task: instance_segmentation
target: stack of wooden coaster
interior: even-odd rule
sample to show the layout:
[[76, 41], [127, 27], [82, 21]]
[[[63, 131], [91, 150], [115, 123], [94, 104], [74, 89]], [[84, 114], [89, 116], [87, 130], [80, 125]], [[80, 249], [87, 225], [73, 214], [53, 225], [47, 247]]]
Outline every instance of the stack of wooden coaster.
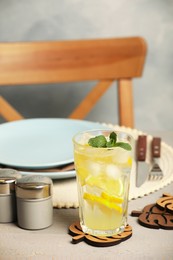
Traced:
[[167, 229], [173, 229], [173, 196], [165, 193], [161, 198], [156, 201], [156, 203], [145, 206], [143, 210], [141, 211], [135, 211], [135, 210], [131, 212], [131, 216], [135, 216], [138, 217], [138, 221], [141, 225], [146, 227], [149, 228], [160, 229], [158, 228]]

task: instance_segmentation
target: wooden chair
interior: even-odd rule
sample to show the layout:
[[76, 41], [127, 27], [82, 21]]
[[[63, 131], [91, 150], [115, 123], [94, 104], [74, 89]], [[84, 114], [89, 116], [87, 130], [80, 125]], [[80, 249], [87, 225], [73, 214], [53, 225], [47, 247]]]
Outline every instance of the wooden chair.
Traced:
[[[131, 37], [127, 38], [100, 39], [92, 40], [51, 41], [39, 42], [26, 42], [4, 43], [0, 43], [0, 88], [11, 85], [45, 84], [46, 83], [58, 83], [84, 81], [99, 81], [96, 85], [86, 97], [70, 115], [69, 118], [83, 119], [90, 111], [99, 99], [111, 85], [115, 79], [118, 81], [118, 96], [119, 118], [119, 124], [129, 127], [134, 127], [133, 95], [132, 90], [132, 79], [135, 77], [141, 77], [144, 65], [146, 54], [146, 44], [143, 38], [137, 37]], [[24, 118], [0, 95], [0, 114], [8, 121], [18, 120]]]

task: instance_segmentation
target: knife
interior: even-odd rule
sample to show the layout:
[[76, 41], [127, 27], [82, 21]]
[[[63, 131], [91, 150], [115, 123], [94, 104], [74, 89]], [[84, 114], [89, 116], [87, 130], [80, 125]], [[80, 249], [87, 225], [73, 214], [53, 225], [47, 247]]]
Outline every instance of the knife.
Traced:
[[149, 171], [149, 166], [146, 162], [146, 158], [147, 142], [147, 136], [145, 135], [140, 135], [138, 136], [137, 145], [137, 163], [136, 180], [136, 187], [139, 187], [147, 180]]

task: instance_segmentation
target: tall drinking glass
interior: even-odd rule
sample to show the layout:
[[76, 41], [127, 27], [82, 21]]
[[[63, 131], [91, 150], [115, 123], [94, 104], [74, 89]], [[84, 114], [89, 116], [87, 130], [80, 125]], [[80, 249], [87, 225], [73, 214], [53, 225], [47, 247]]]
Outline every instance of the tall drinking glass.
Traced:
[[[79, 210], [80, 224], [84, 232], [90, 234], [98, 236], [111, 236], [123, 232], [127, 223], [128, 200], [130, 180], [130, 176], [133, 158], [133, 145], [134, 141], [133, 137], [126, 133], [122, 132], [114, 132], [114, 136], [117, 138], [115, 147], [111, 147], [110, 134], [114, 131], [110, 130], [94, 130], [78, 133], [73, 137], [74, 149], [74, 159], [77, 178], [79, 205]], [[103, 136], [106, 138], [108, 145], [104, 147], [92, 147], [87, 142], [97, 136]], [[127, 144], [130, 145], [131, 149], [127, 149]]]

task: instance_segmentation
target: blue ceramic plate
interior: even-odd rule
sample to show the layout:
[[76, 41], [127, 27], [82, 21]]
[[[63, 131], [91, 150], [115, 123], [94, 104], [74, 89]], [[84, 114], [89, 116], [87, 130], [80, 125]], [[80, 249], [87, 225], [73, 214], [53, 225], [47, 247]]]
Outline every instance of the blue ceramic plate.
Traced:
[[[55, 179], [64, 179], [71, 178], [76, 176], [76, 171], [74, 170], [70, 170], [72, 171], [56, 172], [57, 171], [51, 172], [36, 172], [35, 174], [38, 175], [49, 177], [49, 178], [57, 180]], [[34, 174], [34, 172], [24, 171], [20, 171], [20, 173], [24, 176]]]
[[41, 169], [50, 168], [62, 165], [73, 162], [73, 147], [72, 138], [77, 132], [92, 129], [105, 129], [106, 127], [101, 124], [83, 120], [63, 119], [26, 119], [13, 122], [5, 123], [0, 125], [0, 164], [13, 167], [33, 169]]

